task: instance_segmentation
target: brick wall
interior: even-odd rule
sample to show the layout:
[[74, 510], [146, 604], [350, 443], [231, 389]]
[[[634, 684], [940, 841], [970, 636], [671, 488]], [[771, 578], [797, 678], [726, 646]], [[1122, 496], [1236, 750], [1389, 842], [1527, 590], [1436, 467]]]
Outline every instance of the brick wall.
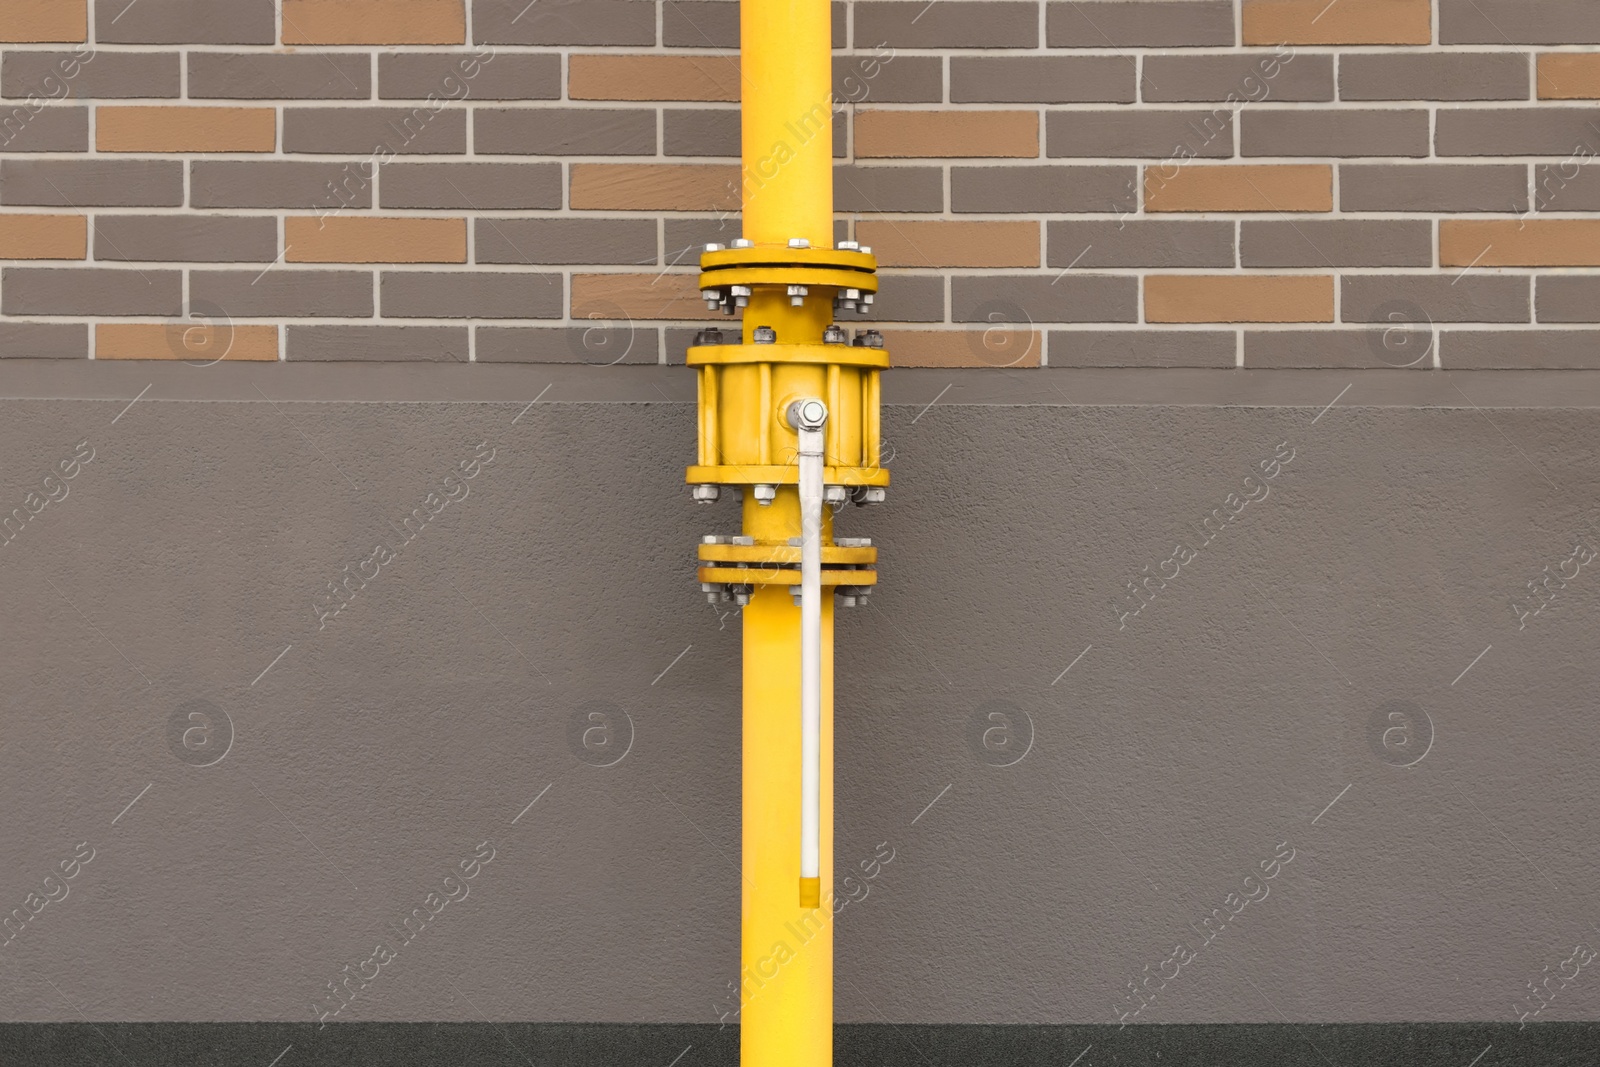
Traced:
[[[1600, 366], [1600, 180], [1600, 3], [1589, 0], [861, 0], [834, 4], [838, 231], [873, 246], [887, 269], [874, 321], [903, 365], [1499, 368]], [[0, 0], [0, 355], [56, 358], [675, 362], [705, 312], [693, 289], [698, 245], [738, 235], [738, 4], [710, 0]]]

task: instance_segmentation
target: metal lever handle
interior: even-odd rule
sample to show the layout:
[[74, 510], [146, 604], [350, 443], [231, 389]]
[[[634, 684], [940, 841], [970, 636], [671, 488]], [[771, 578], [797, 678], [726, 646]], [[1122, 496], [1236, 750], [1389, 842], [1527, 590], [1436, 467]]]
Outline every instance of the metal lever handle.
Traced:
[[821, 735], [821, 555], [824, 460], [824, 428], [829, 414], [825, 404], [816, 398], [797, 400], [788, 407], [787, 420], [798, 435], [798, 490], [801, 525], [801, 718], [802, 764], [800, 905], [806, 908], [820, 907]]

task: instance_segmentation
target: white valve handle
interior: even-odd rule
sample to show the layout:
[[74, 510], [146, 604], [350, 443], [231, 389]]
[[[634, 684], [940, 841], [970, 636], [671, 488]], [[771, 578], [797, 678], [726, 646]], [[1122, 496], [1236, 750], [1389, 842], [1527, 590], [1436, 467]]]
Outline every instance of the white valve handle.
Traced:
[[789, 405], [788, 422], [798, 433], [798, 490], [802, 538], [801, 551], [801, 719], [802, 763], [800, 906], [820, 907], [821, 737], [821, 556], [824, 461], [824, 428], [829, 414], [826, 405], [819, 399], [803, 399]]

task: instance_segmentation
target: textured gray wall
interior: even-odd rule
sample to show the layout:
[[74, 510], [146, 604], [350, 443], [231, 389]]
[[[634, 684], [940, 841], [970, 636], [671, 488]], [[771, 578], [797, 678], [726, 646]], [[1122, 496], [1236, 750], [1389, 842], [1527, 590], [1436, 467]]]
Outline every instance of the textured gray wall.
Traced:
[[[1598, 937], [1586, 888], [1600, 872], [1593, 700], [1600, 578], [1585, 565], [1522, 630], [1510, 603], [1596, 534], [1600, 375], [1043, 371], [1023, 377], [929, 371], [893, 374], [885, 422], [895, 479], [888, 507], [846, 513], [840, 531], [872, 536], [883, 550], [882, 591], [838, 625], [838, 868], [856, 867], [886, 841], [895, 854], [838, 914], [840, 1021], [1115, 1022], [1131, 980], [1176, 970], [1138, 1022], [1512, 1020], [1527, 988]], [[459, 893], [338, 1018], [715, 1022], [738, 963], [738, 621], [705, 605], [692, 580], [697, 535], [734, 528], [733, 506], [692, 507], [680, 482], [693, 439], [690, 376], [668, 368], [7, 366], [0, 407], [4, 515], [87, 439], [95, 455], [1, 552], [0, 913], [60, 892], [0, 952], [0, 1019], [311, 1020], [313, 1002], [433, 891]], [[483, 443], [495, 459], [409, 544], [394, 528]], [[1283, 441], [1294, 457], [1209, 545], [1199, 525]], [[381, 543], [397, 556], [320, 630], [313, 598]], [[1124, 581], [1158, 570], [1181, 542], [1197, 555], [1119, 630]], [[1600, 978], [1582, 972], [1538, 1018], [1600, 1017]], [[599, 701], [616, 720], [612, 748], [583, 749], [571, 725]], [[1190, 925], [1264, 887], [1209, 945]], [[496, 851], [470, 882], [445, 882], [484, 840]], [[1271, 881], [1247, 881], [1284, 841], [1295, 853]], [[1393, 701], [1409, 702], [1409, 721], [1372, 724]], [[198, 708], [216, 729], [180, 739]], [[1178, 941], [1199, 951], [1185, 966], [1168, 962]]]

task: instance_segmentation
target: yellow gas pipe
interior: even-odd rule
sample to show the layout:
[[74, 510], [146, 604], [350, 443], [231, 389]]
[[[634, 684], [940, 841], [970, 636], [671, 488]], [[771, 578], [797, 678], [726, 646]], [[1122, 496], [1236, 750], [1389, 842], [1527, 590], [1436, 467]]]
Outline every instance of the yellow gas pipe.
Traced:
[[[742, 49], [743, 237], [730, 248], [707, 245], [699, 285], [709, 307], [743, 313], [742, 344], [724, 344], [717, 331], [703, 331], [687, 358], [700, 377], [698, 461], [687, 473], [697, 501], [711, 502], [730, 486], [742, 500], [742, 535], [707, 537], [699, 549], [701, 585], [713, 599], [743, 604], [744, 671], [741, 992], [741, 1061], [744, 1067], [825, 1067], [832, 1062], [833, 981], [832, 898], [832, 827], [833, 593], [853, 605], [874, 586], [876, 551], [867, 542], [833, 538], [833, 512], [846, 502], [878, 503], [890, 479], [879, 463], [879, 373], [889, 362], [878, 333], [865, 330], [848, 346], [833, 314], [866, 310], [878, 285], [871, 250], [833, 241], [830, 6], [827, 0], [741, 0]], [[821, 508], [820, 711], [814, 838], [802, 840], [802, 610], [797, 602], [803, 546], [798, 431], [791, 423], [790, 406], [806, 399], [826, 405], [821, 467], [827, 505]]]

